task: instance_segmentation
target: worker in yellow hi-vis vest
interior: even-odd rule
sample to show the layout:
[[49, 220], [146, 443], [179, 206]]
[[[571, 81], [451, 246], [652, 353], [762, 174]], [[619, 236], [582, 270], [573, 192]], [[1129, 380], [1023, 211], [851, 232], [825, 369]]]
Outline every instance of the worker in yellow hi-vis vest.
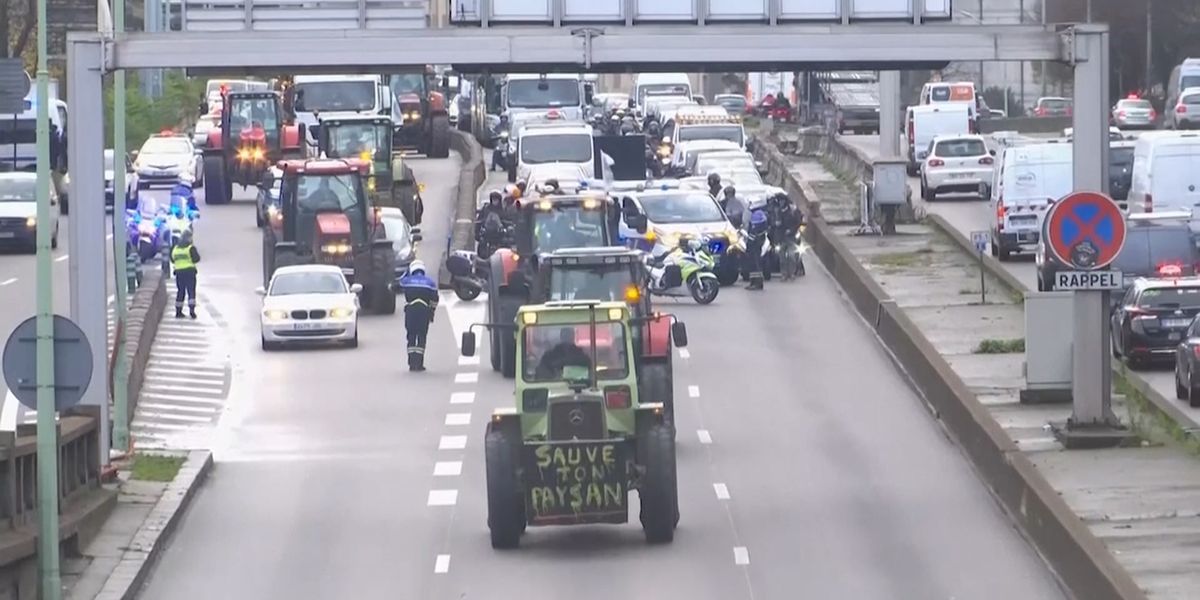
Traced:
[[184, 301], [186, 296], [191, 319], [196, 319], [197, 264], [200, 260], [200, 256], [193, 243], [193, 235], [190, 229], [182, 234], [177, 243], [171, 250], [171, 261], [175, 276], [177, 291], [175, 303], [175, 318], [182, 318]]

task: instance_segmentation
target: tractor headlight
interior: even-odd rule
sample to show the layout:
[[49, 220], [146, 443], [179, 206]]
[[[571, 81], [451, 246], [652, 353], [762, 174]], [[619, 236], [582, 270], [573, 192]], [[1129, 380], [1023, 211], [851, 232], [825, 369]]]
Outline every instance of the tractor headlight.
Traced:
[[251, 153], [249, 149], [245, 148], [240, 148], [237, 153], [237, 159], [240, 161], [247, 161], [251, 159]]
[[351, 248], [349, 244], [341, 243], [334, 243], [332, 244], [327, 244], [322, 246], [322, 252], [326, 254], [348, 254]]
[[31, 216], [26, 219], [26, 227], [31, 229], [36, 227], [36, 217]]
[[332, 318], [346, 318], [351, 316], [355, 313], [353, 308], [340, 307], [338, 308], [333, 308], [329, 313]]

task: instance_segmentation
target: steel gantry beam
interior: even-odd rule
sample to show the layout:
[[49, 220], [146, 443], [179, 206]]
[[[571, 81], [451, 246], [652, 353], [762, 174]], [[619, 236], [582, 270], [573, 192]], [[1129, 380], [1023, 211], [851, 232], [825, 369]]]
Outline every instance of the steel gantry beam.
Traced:
[[751, 68], [762, 71], [845, 68], [938, 68], [950, 61], [1056, 61], [1064, 59], [1065, 34], [1051, 25], [998, 25], [906, 24], [834, 25], [602, 26], [583, 28], [500, 27], [390, 31], [360, 30], [129, 33], [115, 40], [105, 65], [108, 70], [177, 67], [235, 72], [321, 70], [339, 72], [367, 71], [448, 63], [463, 71], [522, 72], [577, 70], [590, 63], [592, 71], [663, 71], [714, 72]]

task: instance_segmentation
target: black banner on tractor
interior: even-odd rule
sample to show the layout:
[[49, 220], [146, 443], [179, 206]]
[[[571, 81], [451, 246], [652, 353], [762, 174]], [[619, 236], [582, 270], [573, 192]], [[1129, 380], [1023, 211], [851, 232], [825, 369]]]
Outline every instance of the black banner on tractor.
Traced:
[[524, 445], [522, 452], [527, 513], [530, 524], [538, 525], [593, 523], [625, 523], [628, 515], [628, 468], [629, 444], [624, 441], [602, 441], [598, 442], [562, 442]]

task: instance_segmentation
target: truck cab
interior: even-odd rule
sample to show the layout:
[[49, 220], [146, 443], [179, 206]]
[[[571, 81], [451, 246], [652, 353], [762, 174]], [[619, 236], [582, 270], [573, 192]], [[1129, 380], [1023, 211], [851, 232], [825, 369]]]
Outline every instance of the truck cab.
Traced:
[[540, 165], [559, 165], [577, 168], [580, 180], [593, 176], [595, 161], [593, 131], [591, 126], [581, 122], [557, 121], [553, 122], [524, 125], [519, 132], [514, 158], [515, 168], [511, 180], [529, 180], [533, 168]]
[[[391, 95], [383, 84], [382, 77], [378, 75], [301, 75], [294, 78], [288, 92], [297, 121], [310, 128], [319, 122], [319, 115], [326, 112], [343, 113], [353, 113], [365, 115], [391, 115]], [[311, 128], [305, 141], [314, 149], [319, 142]]]

